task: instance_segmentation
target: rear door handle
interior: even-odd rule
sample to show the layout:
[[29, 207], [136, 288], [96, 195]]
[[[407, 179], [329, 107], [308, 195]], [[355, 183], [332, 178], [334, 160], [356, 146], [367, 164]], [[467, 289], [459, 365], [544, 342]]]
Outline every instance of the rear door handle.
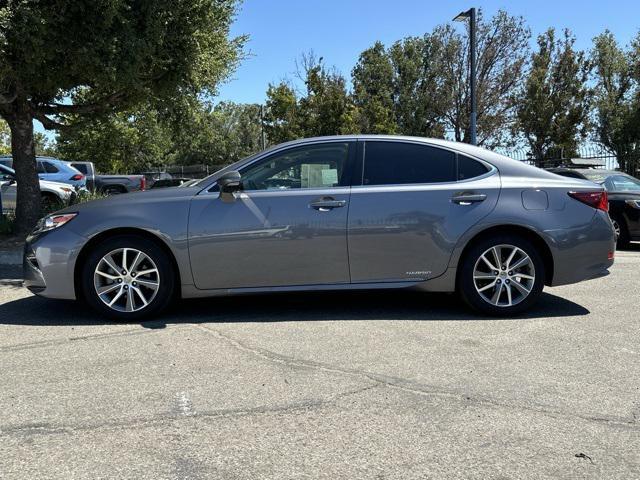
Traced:
[[335, 208], [345, 207], [346, 203], [346, 200], [336, 200], [332, 198], [322, 198], [324, 199], [317, 200], [310, 203], [309, 206], [314, 209], [320, 211], [329, 211]]
[[470, 205], [473, 203], [478, 203], [483, 201], [487, 198], [486, 194], [459, 194], [461, 195], [456, 195], [452, 197], [452, 202], [461, 205]]

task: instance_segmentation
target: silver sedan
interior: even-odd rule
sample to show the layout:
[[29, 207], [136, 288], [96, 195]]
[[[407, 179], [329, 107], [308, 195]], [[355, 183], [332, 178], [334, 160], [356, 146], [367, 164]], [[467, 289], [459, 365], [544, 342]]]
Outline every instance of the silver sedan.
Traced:
[[564, 285], [604, 275], [613, 262], [616, 238], [608, 213], [607, 195], [602, 187], [582, 180], [564, 178], [477, 147], [433, 139], [387, 136], [337, 136], [301, 140], [282, 144], [235, 163], [189, 187], [163, 189], [117, 196], [67, 208], [42, 219], [26, 243], [24, 262], [26, 287], [44, 297], [64, 299], [84, 298], [94, 309], [115, 319], [134, 319], [161, 312], [173, 299], [274, 291], [410, 288], [436, 292], [458, 292], [469, 306], [486, 315], [510, 315], [532, 307], [546, 285]]

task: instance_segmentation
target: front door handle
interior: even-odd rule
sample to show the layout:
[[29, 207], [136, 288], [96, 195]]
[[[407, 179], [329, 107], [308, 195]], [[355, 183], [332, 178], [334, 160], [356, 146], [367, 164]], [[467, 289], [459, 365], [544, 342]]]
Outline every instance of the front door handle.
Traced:
[[346, 200], [336, 200], [330, 197], [326, 197], [312, 202], [309, 204], [310, 208], [320, 211], [326, 212], [336, 208], [344, 207], [346, 204]]
[[486, 194], [459, 194], [461, 195], [456, 195], [452, 197], [452, 202], [460, 205], [467, 206], [473, 203], [478, 203], [483, 201], [487, 198]]

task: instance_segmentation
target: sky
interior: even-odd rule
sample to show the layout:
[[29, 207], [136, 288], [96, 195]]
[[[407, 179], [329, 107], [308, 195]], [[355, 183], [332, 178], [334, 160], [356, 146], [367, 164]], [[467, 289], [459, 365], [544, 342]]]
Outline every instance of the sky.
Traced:
[[[589, 50], [592, 38], [607, 28], [613, 32], [620, 43], [626, 44], [640, 31], [640, 0], [588, 0], [482, 1], [472, 4], [465, 0], [265, 0], [243, 0], [231, 30], [231, 36], [247, 34], [250, 38], [246, 46], [247, 57], [225, 83], [220, 86], [218, 95], [213, 101], [231, 101], [241, 103], [263, 103], [268, 85], [284, 79], [295, 80], [295, 62], [304, 53], [313, 50], [317, 56], [323, 56], [325, 65], [335, 67], [348, 78], [360, 53], [378, 40], [388, 45], [407, 36], [419, 36], [430, 31], [437, 25], [448, 22], [460, 12], [474, 6], [482, 9], [485, 16], [491, 16], [502, 8], [512, 15], [523, 16], [532, 31], [532, 47], [536, 36], [552, 26], [560, 30], [568, 27], [576, 37], [576, 48]], [[36, 131], [44, 132], [39, 122], [35, 122]], [[47, 131], [50, 138], [54, 135]]]
[[576, 37], [576, 48], [589, 50], [592, 38], [608, 28], [614, 33], [619, 42], [627, 44], [640, 30], [640, 0], [593, 0], [479, 1], [475, 4], [454, 0], [323, 0], [244, 0], [232, 28], [232, 35], [248, 34], [250, 38], [246, 50], [249, 55], [221, 88], [216, 99], [244, 103], [263, 103], [268, 83], [276, 83], [285, 78], [294, 79], [295, 63], [302, 53], [313, 50], [317, 56], [323, 56], [325, 65], [334, 66], [348, 78], [360, 53], [378, 40], [387, 45], [407, 36], [421, 35], [432, 30], [436, 25], [448, 22], [458, 13], [473, 6], [481, 8], [486, 16], [491, 16], [502, 8], [512, 15], [523, 16], [532, 31], [532, 45], [536, 36], [552, 26], [560, 30], [568, 27]]

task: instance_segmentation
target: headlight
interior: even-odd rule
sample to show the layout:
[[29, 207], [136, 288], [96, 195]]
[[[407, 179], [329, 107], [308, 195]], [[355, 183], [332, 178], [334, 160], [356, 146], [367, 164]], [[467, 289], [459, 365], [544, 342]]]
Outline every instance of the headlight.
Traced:
[[640, 209], [640, 200], [626, 200], [625, 203], [630, 206], [634, 208]]
[[73, 188], [63, 187], [59, 188], [63, 191], [67, 193], [71, 193], [75, 191]]
[[39, 220], [33, 232], [35, 234], [44, 232], [52, 230], [60, 227], [64, 225], [74, 218], [78, 213], [69, 213], [65, 214], [50, 215], [45, 217]]

